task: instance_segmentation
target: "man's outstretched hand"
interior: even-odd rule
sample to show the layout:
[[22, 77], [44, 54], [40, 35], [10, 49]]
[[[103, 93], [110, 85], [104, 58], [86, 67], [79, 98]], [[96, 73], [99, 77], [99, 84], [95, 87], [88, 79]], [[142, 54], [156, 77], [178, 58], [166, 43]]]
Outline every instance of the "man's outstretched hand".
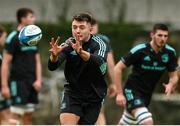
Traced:
[[82, 48], [82, 42], [80, 40], [80, 35], [76, 35], [76, 43], [73, 43], [71, 40], [70, 43], [71, 45], [74, 50], [79, 54], [81, 52]]
[[54, 38], [51, 39], [50, 46], [51, 47], [49, 51], [51, 52], [50, 60], [53, 62], [56, 62], [58, 59], [59, 54], [67, 47], [68, 47], [68, 44], [61, 43], [63, 44], [59, 45], [58, 46], [58, 42], [60, 38], [58, 35], [58, 37], [55, 41]]

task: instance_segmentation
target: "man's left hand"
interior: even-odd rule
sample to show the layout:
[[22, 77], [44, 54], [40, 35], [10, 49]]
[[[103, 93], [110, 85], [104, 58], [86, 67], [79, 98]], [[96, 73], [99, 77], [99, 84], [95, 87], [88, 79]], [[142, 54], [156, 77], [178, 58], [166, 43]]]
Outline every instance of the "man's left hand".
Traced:
[[70, 43], [71, 45], [74, 50], [79, 54], [82, 49], [82, 42], [80, 40], [80, 35], [76, 35], [76, 43], [73, 43], [71, 40]]
[[41, 81], [37, 80], [33, 83], [34, 90], [35, 89], [38, 93], [41, 89], [42, 85], [41, 86]]
[[165, 84], [164, 82], [163, 86], [165, 87], [165, 93], [167, 97], [167, 101], [168, 100], [170, 99], [170, 95], [171, 95], [174, 89], [174, 87], [172, 83]]

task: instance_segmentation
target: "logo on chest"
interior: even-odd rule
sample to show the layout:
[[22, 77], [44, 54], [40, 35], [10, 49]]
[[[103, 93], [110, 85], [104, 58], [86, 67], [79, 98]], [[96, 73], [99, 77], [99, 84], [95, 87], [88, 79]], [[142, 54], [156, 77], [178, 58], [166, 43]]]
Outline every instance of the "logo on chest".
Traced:
[[76, 51], [74, 50], [69, 54], [73, 55], [77, 55]]
[[150, 56], [145, 56], [144, 59], [144, 61], [151, 61], [151, 60]]
[[161, 63], [159, 60], [162, 60], [162, 62], [167, 62], [168, 60], [168, 55], [164, 55], [158, 58], [161, 58], [159, 59], [156, 58], [158, 57], [154, 58], [156, 57], [145, 56], [143, 59], [144, 62], [141, 64], [141, 68], [145, 70], [158, 71], [162, 71], [166, 69], [166, 67], [162, 64]]
[[168, 54], [165, 54], [161, 56], [162, 62], [167, 63], [169, 60], [169, 58]]
[[153, 62], [153, 66], [158, 66], [158, 62]]

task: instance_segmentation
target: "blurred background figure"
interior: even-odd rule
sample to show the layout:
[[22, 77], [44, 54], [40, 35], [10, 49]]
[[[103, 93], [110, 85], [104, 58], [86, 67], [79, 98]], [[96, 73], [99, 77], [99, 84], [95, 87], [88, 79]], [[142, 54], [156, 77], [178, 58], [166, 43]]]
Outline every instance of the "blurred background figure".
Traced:
[[36, 23], [35, 22], [35, 18], [33, 10], [32, 10], [28, 8], [20, 8], [19, 10], [18, 8], [16, 15], [18, 24], [17, 29], [11, 32], [8, 36], [6, 41], [5, 50], [3, 56], [1, 75], [2, 81], [2, 94], [5, 98], [10, 99], [11, 99], [12, 102], [10, 108], [11, 115], [6, 123], [9, 124], [31, 124], [32, 122], [32, 112], [34, 112], [35, 106], [38, 102], [38, 92], [40, 91], [41, 87], [41, 64], [40, 55], [38, 51], [38, 47], [36, 46], [24, 46], [19, 43], [18, 35], [20, 30], [25, 26]]
[[[120, 120], [119, 125], [153, 125], [154, 123], [153, 118], [151, 113], [148, 109], [151, 99], [153, 93], [157, 83], [165, 72], [168, 72], [169, 76], [169, 80], [167, 83], [163, 82], [164, 92], [167, 98], [169, 98], [173, 91], [174, 91], [178, 81], [177, 70], [178, 67], [176, 54], [175, 50], [170, 46], [167, 43], [169, 32], [168, 27], [164, 24], [155, 24], [152, 29], [150, 35], [151, 39], [150, 42], [146, 42], [142, 44], [137, 45], [129, 51], [128, 55], [123, 56], [121, 60], [116, 64], [114, 71], [114, 79], [113, 81], [116, 85], [117, 94], [116, 99], [116, 103], [124, 108], [124, 112]], [[129, 66], [133, 67], [132, 73], [129, 75], [127, 80], [124, 86], [122, 86], [122, 80], [123, 70]]]
[[6, 37], [7, 33], [4, 27], [2, 26], [0, 26], [0, 48], [1, 46], [0, 51], [2, 56], [2, 52], [4, 45], [4, 44]]
[[[108, 73], [109, 77], [108, 80], [109, 78], [109, 86], [108, 93], [109, 97], [111, 97], [115, 96], [115, 86], [116, 85], [112, 84], [113, 76], [113, 70], [115, 65], [114, 60], [113, 53], [110, 43], [110, 39], [105, 35], [99, 33], [99, 26], [95, 18], [92, 18], [91, 25], [92, 25], [92, 29], [91, 33], [94, 35], [96, 35], [100, 37], [107, 46], [108, 49], [106, 50], [108, 51], [107, 60]], [[98, 125], [105, 125], [106, 123], [106, 119], [104, 111], [105, 111], [104, 108], [105, 110], [104, 105], [101, 109], [98, 119], [96, 123]]]
[[[8, 100], [5, 100], [4, 96], [3, 98], [1, 91], [0, 94], [0, 124], [4, 124], [2, 123], [5, 122], [8, 115], [9, 117], [9, 111], [7, 110], [8, 106], [8, 102], [5, 102]], [[0, 68], [1, 70], [2, 58], [2, 53], [4, 46], [5, 41], [7, 34], [7, 33], [4, 27], [0, 26]], [[0, 78], [0, 83], [1, 81], [1, 76]]]

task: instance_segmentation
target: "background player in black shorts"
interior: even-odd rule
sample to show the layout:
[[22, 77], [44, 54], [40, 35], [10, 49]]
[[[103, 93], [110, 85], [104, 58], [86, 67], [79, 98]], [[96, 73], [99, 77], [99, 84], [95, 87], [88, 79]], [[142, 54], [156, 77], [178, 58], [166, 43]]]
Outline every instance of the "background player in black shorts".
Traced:
[[57, 69], [60, 64], [66, 59], [65, 68], [64, 72], [66, 80], [64, 87], [64, 93], [62, 98], [60, 120], [61, 124], [95, 124], [99, 114], [101, 106], [103, 100], [106, 95], [107, 90], [107, 86], [105, 81], [104, 76], [106, 72], [107, 65], [106, 61], [107, 57], [107, 47], [103, 40], [97, 36], [91, 35], [91, 16], [87, 14], [78, 14], [73, 17], [72, 24], [72, 31], [73, 37], [69, 38], [66, 42], [58, 46], [57, 42], [58, 40], [54, 41], [52, 38], [50, 51], [51, 53], [50, 58], [48, 64], [49, 70], [53, 70]]
[[[169, 81], [167, 84], [163, 84], [165, 88], [165, 93], [168, 97], [170, 95], [176, 86], [178, 80], [177, 71], [177, 67], [178, 67], [176, 54], [175, 50], [166, 43], [168, 38], [168, 27], [163, 24], [155, 24], [151, 33], [151, 41], [148, 43], [140, 44], [131, 49], [129, 53], [120, 60], [114, 69], [114, 82], [117, 88], [117, 95], [116, 100], [117, 104], [122, 105], [120, 106], [125, 106], [125, 110], [120, 121], [120, 124], [149, 124], [149, 125], [153, 124], [152, 114], [149, 112], [147, 108], [150, 102], [152, 94], [156, 84], [161, 77], [163, 73], [167, 70], [169, 74]], [[123, 69], [131, 65], [133, 66], [131, 75], [130, 73], [124, 87], [122, 90], [122, 75]]]
[[21, 121], [24, 124], [31, 124], [32, 122], [31, 117], [32, 119], [32, 113], [34, 110], [34, 105], [38, 103], [38, 92], [41, 88], [41, 66], [40, 55], [38, 52], [38, 47], [36, 46], [24, 46], [19, 43], [18, 35], [20, 30], [25, 26], [27, 25], [34, 24], [35, 20], [35, 18], [34, 14], [32, 10], [28, 8], [20, 8], [16, 13], [18, 24], [17, 30], [15, 30], [8, 35], [5, 46], [5, 50], [3, 56], [2, 69], [1, 74], [2, 72], [2, 93], [4, 97], [9, 98], [12, 100], [12, 105], [10, 109], [13, 114], [13, 119], [18, 125]]
[[[4, 124], [5, 121], [6, 123], [6, 119], [9, 114], [9, 112], [7, 108], [10, 107], [8, 105], [8, 101], [6, 100], [5, 99], [2, 95], [0, 91], [0, 124]], [[1, 25], [0, 28], [0, 68], [1, 70], [2, 58], [2, 52], [4, 45], [4, 44], [6, 37], [7, 34], [5, 30]], [[1, 83], [1, 79], [0, 77], [0, 81]]]
[[[116, 85], [112, 84], [113, 76], [114, 72], [113, 71], [115, 65], [114, 60], [113, 52], [111, 47], [110, 40], [108, 37], [102, 34], [97, 33], [99, 32], [99, 26], [96, 20], [95, 21], [95, 17], [94, 19], [93, 17], [91, 22], [92, 28], [91, 33], [98, 36], [104, 41], [108, 48], [107, 61], [107, 65], [110, 85], [109, 83], [108, 94], [108, 96], [111, 97], [115, 96], [115, 91], [114, 93], [115, 87], [115, 86]], [[106, 124], [106, 120], [104, 112], [104, 105], [101, 109], [100, 113], [97, 120], [96, 125], [104, 125]]]

